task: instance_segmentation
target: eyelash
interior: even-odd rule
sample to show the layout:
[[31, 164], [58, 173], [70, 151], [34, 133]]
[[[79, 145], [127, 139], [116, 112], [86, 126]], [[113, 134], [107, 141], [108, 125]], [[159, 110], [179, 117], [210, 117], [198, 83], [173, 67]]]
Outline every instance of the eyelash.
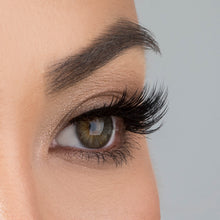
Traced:
[[78, 150], [67, 147], [62, 147], [62, 149], [56, 148], [52, 148], [48, 150], [55, 153], [60, 152], [64, 154], [70, 161], [73, 156], [78, 156], [82, 159], [88, 160], [93, 159], [97, 160], [98, 163], [103, 162], [101, 163], [112, 161], [115, 163], [116, 167], [120, 166], [124, 163], [127, 164], [128, 158], [133, 158], [132, 151], [138, 143], [133, 136], [129, 135], [129, 132], [142, 135], [148, 135], [154, 132], [159, 129], [163, 125], [156, 126], [166, 113], [168, 108], [167, 100], [168, 92], [169, 91], [162, 86], [158, 87], [156, 83], [152, 88], [147, 85], [145, 85], [141, 92], [135, 91], [131, 97], [126, 89], [125, 89], [120, 98], [113, 96], [111, 101], [109, 105], [105, 105], [100, 108], [91, 110], [82, 114], [79, 116], [69, 121], [68, 124], [71, 124], [75, 122], [84, 118], [97, 117], [111, 116], [115, 116], [123, 119], [125, 130], [125, 136], [120, 146], [114, 146], [109, 149], [105, 149], [97, 151], [91, 151], [76, 149]]

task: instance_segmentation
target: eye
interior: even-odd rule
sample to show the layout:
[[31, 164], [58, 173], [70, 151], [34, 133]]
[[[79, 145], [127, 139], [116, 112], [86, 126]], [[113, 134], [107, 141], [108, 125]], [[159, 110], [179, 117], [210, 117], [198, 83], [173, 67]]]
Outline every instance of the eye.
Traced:
[[159, 129], [161, 125], [155, 127], [155, 126], [165, 114], [167, 110], [167, 91], [162, 88], [157, 89], [155, 85], [151, 90], [147, 87], [144, 87], [140, 93], [136, 91], [133, 95], [128, 95], [127, 90], [124, 91], [120, 98], [113, 97], [110, 104], [104, 104], [103, 107], [93, 109], [83, 113], [77, 117], [70, 119], [73, 112], [67, 113], [67, 117], [60, 121], [67, 126], [57, 133], [49, 148], [49, 153], [71, 162], [81, 160], [86, 163], [90, 160], [94, 160], [98, 162], [106, 162], [115, 164], [117, 166], [127, 162], [127, 159], [132, 158], [134, 153], [133, 150], [139, 148], [137, 138], [140, 138], [136, 135], [148, 135]]
[[122, 125], [122, 121], [120, 118], [112, 116], [106, 116], [104, 117], [97, 117], [83, 118], [75, 121], [63, 129], [56, 137], [53, 142], [53, 147], [59, 146], [60, 147], [64, 146], [65, 147], [71, 147], [77, 149], [83, 149], [90, 150], [106, 148], [113, 145], [119, 137], [117, 131], [121, 129]]

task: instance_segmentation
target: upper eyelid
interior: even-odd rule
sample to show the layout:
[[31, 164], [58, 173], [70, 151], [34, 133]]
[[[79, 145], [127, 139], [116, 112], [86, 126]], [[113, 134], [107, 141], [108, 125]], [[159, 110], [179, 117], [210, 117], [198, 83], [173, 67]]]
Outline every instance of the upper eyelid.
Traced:
[[[92, 107], [92, 109], [88, 110], [85, 112], [75, 117], [72, 117], [70, 120], [70, 122], [77, 121], [75, 120], [80, 120], [82, 118], [87, 116], [91, 116], [91, 117], [96, 115], [97, 116], [98, 111], [103, 111], [103, 109], [110, 110], [115, 107], [118, 103], [118, 101], [122, 99], [123, 96], [127, 96], [128, 92], [127, 88], [126, 88], [122, 91], [124, 92], [118, 92], [113, 95], [114, 94], [109, 95], [111, 94], [107, 95], [111, 97], [111, 101], [109, 103], [105, 102], [101, 107], [97, 107], [97, 108]], [[103, 113], [98, 116], [110, 116], [111, 114], [112, 113], [107, 114], [103, 114]], [[103, 93], [100, 95], [106, 95], [109, 93]], [[88, 99], [92, 99], [92, 97], [91, 97]], [[69, 114], [71, 115], [71, 111]]]
[[[86, 99], [81, 102], [76, 106], [67, 112], [59, 121], [55, 128], [52, 132], [51, 135], [51, 139], [54, 138], [55, 134], [57, 134], [57, 133], [68, 125], [70, 121], [71, 120], [78, 117], [83, 114], [90, 111], [94, 110], [94, 107], [92, 104], [90, 107], [92, 109], [88, 110], [85, 109], [89, 109], [88, 108], [87, 104], [85, 108], [81, 108], [83, 107], [85, 103], [89, 102], [90, 100], [99, 99], [104, 99], [104, 97], [108, 97], [112, 98], [112, 96], [114, 96], [120, 98], [122, 94], [122, 92], [117, 90], [107, 90], [109, 91], [104, 91], [94, 95], [90, 96]], [[102, 107], [95, 108], [96, 109], [103, 107], [103, 103], [101, 106]], [[107, 101], [103, 102], [107, 104]], [[81, 112], [84, 111], [83, 113]]]

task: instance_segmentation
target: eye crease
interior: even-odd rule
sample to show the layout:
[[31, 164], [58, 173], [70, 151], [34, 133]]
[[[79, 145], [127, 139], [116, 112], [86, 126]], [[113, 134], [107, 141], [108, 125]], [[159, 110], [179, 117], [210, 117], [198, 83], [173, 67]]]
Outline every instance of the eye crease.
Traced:
[[143, 135], [148, 135], [154, 132], [160, 128], [161, 124], [157, 125], [158, 123], [166, 113], [168, 107], [167, 102], [168, 91], [163, 87], [157, 87], [156, 85], [152, 87], [146, 85], [141, 92], [135, 92], [131, 95], [129, 95], [126, 89], [119, 98], [113, 96], [110, 105], [105, 104], [103, 107], [85, 112], [67, 122], [63, 129], [56, 135], [49, 149], [49, 153], [54, 153], [58, 156], [62, 156], [67, 160], [74, 160], [75, 155], [87, 160], [97, 160], [98, 163], [103, 162], [114, 163], [117, 166], [122, 165], [127, 163], [128, 159], [133, 157], [132, 152], [134, 146], [132, 143], [131, 133]]

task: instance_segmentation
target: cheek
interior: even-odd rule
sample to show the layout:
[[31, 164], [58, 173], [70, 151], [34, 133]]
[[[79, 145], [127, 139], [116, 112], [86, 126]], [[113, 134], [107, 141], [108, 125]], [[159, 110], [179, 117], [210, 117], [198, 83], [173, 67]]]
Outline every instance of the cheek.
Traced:
[[92, 169], [78, 165], [68, 163], [62, 159], [52, 158], [47, 162], [42, 163], [40, 167], [35, 167], [36, 175], [36, 185], [38, 201], [42, 215], [46, 219], [97, 219], [110, 219], [119, 220], [123, 219], [130, 220], [143, 220], [147, 219], [158, 220], [160, 219], [158, 196], [155, 181], [148, 154], [145, 141], [141, 143], [142, 148], [136, 152], [135, 158], [126, 166], [118, 168], [104, 169]]

